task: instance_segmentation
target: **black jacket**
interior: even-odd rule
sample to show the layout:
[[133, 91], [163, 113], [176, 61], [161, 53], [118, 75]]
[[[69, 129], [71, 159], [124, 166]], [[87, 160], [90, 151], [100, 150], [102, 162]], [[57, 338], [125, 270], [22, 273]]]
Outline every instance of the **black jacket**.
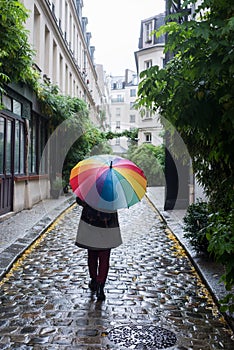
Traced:
[[89, 206], [86, 202], [82, 201], [79, 197], [76, 197], [76, 200], [77, 204], [82, 206], [83, 208], [81, 216], [81, 220], [82, 220], [89, 224], [94, 226], [101, 227], [110, 228], [119, 227], [118, 216], [117, 212], [105, 212], [99, 211]]

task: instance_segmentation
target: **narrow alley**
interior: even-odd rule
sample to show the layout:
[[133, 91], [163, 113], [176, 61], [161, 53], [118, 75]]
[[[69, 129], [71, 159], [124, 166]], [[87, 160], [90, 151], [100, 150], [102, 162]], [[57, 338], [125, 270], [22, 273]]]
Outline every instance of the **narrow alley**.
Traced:
[[214, 350], [222, 349], [229, 350], [234, 348], [233, 334], [217, 308], [211, 296], [193, 267], [185, 252], [151, 204], [145, 199], [131, 208], [118, 211], [123, 241], [121, 246], [112, 250], [110, 270], [105, 288], [106, 294], [106, 302], [97, 302], [95, 297], [88, 288], [89, 279], [86, 259], [87, 255], [86, 251], [75, 246], [74, 241], [81, 212], [81, 208], [75, 204], [59, 217], [56, 221], [25, 253], [14, 265], [12, 269], [0, 283], [1, 302], [0, 307], [0, 349], [34, 350], [43, 349], [49, 350], [64, 349], [133, 349]]

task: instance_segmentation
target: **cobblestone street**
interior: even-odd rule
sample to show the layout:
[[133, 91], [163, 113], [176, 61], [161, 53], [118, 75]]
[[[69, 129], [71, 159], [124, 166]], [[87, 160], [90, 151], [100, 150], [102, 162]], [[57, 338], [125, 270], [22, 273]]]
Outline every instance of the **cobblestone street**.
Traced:
[[207, 290], [178, 242], [146, 198], [142, 202], [130, 208], [118, 211], [123, 241], [121, 246], [112, 250], [110, 270], [105, 288], [106, 294], [106, 302], [98, 302], [88, 287], [87, 251], [74, 246], [74, 241], [82, 208], [74, 205], [63, 214], [50, 228], [17, 262], [9, 273], [0, 283], [1, 302], [0, 307], [0, 349], [42, 349], [46, 350], [67, 349], [136, 349], [149, 350], [160, 349], [189, 350], [234, 349], [234, 341], [233, 334], [218, 310]]

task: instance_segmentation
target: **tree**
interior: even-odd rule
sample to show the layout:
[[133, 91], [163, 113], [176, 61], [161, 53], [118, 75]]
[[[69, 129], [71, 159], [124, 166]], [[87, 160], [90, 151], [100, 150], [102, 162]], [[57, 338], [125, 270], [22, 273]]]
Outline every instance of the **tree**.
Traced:
[[[172, 123], [181, 135], [187, 146], [193, 162], [193, 166], [198, 179], [205, 189], [216, 207], [222, 205], [230, 210], [230, 199], [228, 193], [227, 198], [223, 198], [223, 189], [228, 187], [230, 191], [233, 178], [233, 145], [234, 135], [233, 131], [234, 121], [234, 86], [233, 82], [234, 64], [233, 35], [234, 29], [233, 8], [232, 1], [205, 0], [196, 13], [198, 17], [181, 24], [174, 22], [169, 22], [157, 35], [167, 32], [169, 38], [165, 49], [176, 53], [173, 59], [168, 63], [164, 69], [153, 67], [141, 74], [142, 80], [139, 87], [139, 105], [160, 110], [160, 114]], [[183, 4], [193, 3], [196, 1], [184, 1]], [[223, 200], [219, 202], [221, 193]]]
[[27, 11], [20, 1], [12, 0], [0, 0], [0, 38], [1, 36], [0, 45], [0, 90], [2, 90], [5, 83], [8, 83], [12, 81], [28, 81], [33, 79], [32, 58], [33, 52], [28, 41], [28, 34], [24, 27], [24, 24], [28, 16]]
[[[156, 66], [142, 72], [139, 87], [139, 93], [138, 106], [150, 108], [159, 110], [160, 114], [173, 125], [182, 137], [188, 148], [193, 164], [193, 168], [199, 181], [203, 186], [209, 199], [210, 212], [217, 214], [214, 221], [210, 223], [208, 238], [210, 242], [209, 249], [214, 256], [225, 265], [227, 271], [223, 279], [226, 286], [230, 289], [233, 284], [234, 267], [233, 262], [234, 243], [232, 227], [227, 227], [228, 223], [233, 222], [233, 206], [234, 200], [233, 182], [234, 174], [233, 165], [234, 155], [233, 148], [234, 134], [233, 130], [234, 122], [234, 19], [233, 15], [234, 11], [233, 0], [204, 0], [190, 20], [179, 24], [177, 20], [182, 14], [173, 15], [168, 22], [157, 34], [167, 33], [166, 51], [173, 52], [174, 56], [162, 70]], [[196, 0], [187, 0], [182, 2], [182, 11], [186, 6], [196, 3]], [[219, 231], [219, 226], [225, 220], [227, 224], [224, 230]], [[223, 242], [225, 234], [225, 245], [221, 246], [215, 243], [218, 239]]]
[[135, 146], [131, 147], [128, 153], [128, 158], [136, 164], [143, 170], [145, 175], [147, 179], [147, 186], [160, 186], [164, 185], [164, 148], [161, 146], [155, 146], [151, 144], [143, 144], [138, 147]]

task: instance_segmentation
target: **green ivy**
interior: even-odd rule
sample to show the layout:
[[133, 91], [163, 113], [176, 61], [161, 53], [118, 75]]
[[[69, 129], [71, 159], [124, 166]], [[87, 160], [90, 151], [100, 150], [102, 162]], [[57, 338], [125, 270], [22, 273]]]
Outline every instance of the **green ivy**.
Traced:
[[28, 41], [28, 32], [25, 28], [25, 22], [28, 17], [28, 13], [25, 7], [20, 1], [10, 0], [1, 0], [0, 3], [0, 75], [0, 90], [3, 90], [4, 84], [14, 81], [14, 82], [19, 81], [28, 82], [34, 80], [34, 72], [32, 67], [33, 61], [33, 51]]
[[70, 121], [70, 126], [71, 128], [78, 123], [82, 127], [85, 123], [85, 121], [88, 117], [89, 113], [87, 105], [84, 101], [78, 98], [67, 95], [61, 94], [57, 85], [47, 84], [46, 83], [38, 86], [36, 92], [40, 103], [42, 108], [42, 112], [50, 118], [51, 127], [55, 129], [58, 126], [65, 120]]
[[209, 224], [207, 227], [207, 231], [206, 236], [209, 242], [208, 251], [214, 253], [217, 261], [221, 263], [225, 266], [225, 273], [222, 277], [222, 280], [225, 284], [227, 290], [231, 290], [231, 289], [234, 284], [234, 229], [234, 209], [231, 212], [227, 214], [224, 212], [218, 212], [210, 214], [209, 220]]
[[188, 238], [195, 251], [199, 252], [208, 253], [208, 241], [206, 235], [206, 230], [208, 225], [209, 213], [209, 208], [207, 203], [200, 199], [195, 203], [191, 204], [188, 208], [185, 217], [183, 218], [184, 224], [183, 228], [185, 233], [183, 237]]
[[[220, 202], [220, 198], [229, 190], [233, 192], [233, 187], [229, 186], [227, 191], [225, 190], [229, 183], [233, 183], [234, 174], [232, 165], [234, 161], [233, 152], [234, 135], [233, 131], [234, 125], [234, 49], [232, 51], [234, 30], [233, 5], [231, 0], [224, 1], [204, 0], [197, 11], [198, 20], [194, 19], [180, 23], [175, 22], [175, 18], [160, 29], [157, 35], [167, 34], [167, 40], [165, 51], [174, 52], [175, 56], [161, 69], [156, 65], [141, 73], [140, 77], [138, 107], [151, 109], [159, 111], [162, 116], [171, 123], [183, 138], [193, 162], [193, 168], [199, 182], [205, 190], [207, 196], [212, 198], [212, 203], [217, 211], [221, 206], [228, 211], [230, 207], [230, 202], [226, 194]], [[182, 1], [182, 9], [195, 1]]]
[[[165, 52], [174, 52], [174, 57], [161, 69], [156, 66], [142, 72], [140, 76], [141, 80], [138, 91], [138, 107], [156, 110], [178, 131], [185, 143], [192, 160], [194, 172], [198, 181], [204, 189], [209, 201], [209, 215], [208, 222], [209, 228], [206, 236], [209, 253], [225, 266], [225, 273], [223, 277], [226, 288], [233, 286], [233, 251], [234, 247], [233, 234], [233, 213], [234, 187], [233, 189], [234, 171], [233, 165], [234, 161], [233, 145], [234, 141], [234, 55], [233, 44], [234, 30], [233, 1], [203, 0], [196, 10], [197, 17], [193, 16], [190, 20], [179, 23], [178, 18], [183, 17], [183, 13], [171, 17], [169, 22], [158, 31], [157, 35], [167, 34], [167, 41], [165, 47]], [[188, 217], [191, 227], [191, 238], [196, 245], [204, 241], [205, 227], [200, 229], [202, 215], [207, 216], [202, 212], [196, 213], [197, 207], [194, 216]], [[195, 0], [183, 0], [181, 4], [181, 9], [196, 3]], [[196, 215], [199, 216], [199, 224], [196, 228]]]
[[211, 214], [209, 220], [209, 224], [207, 228], [207, 232], [206, 236], [209, 242], [208, 251], [215, 255], [216, 260], [221, 263], [225, 267], [225, 271], [220, 280], [224, 283], [227, 291], [231, 291], [221, 301], [221, 310], [224, 311], [234, 312], [234, 292], [233, 288], [234, 282], [234, 222], [234, 208], [227, 214], [222, 211]]

